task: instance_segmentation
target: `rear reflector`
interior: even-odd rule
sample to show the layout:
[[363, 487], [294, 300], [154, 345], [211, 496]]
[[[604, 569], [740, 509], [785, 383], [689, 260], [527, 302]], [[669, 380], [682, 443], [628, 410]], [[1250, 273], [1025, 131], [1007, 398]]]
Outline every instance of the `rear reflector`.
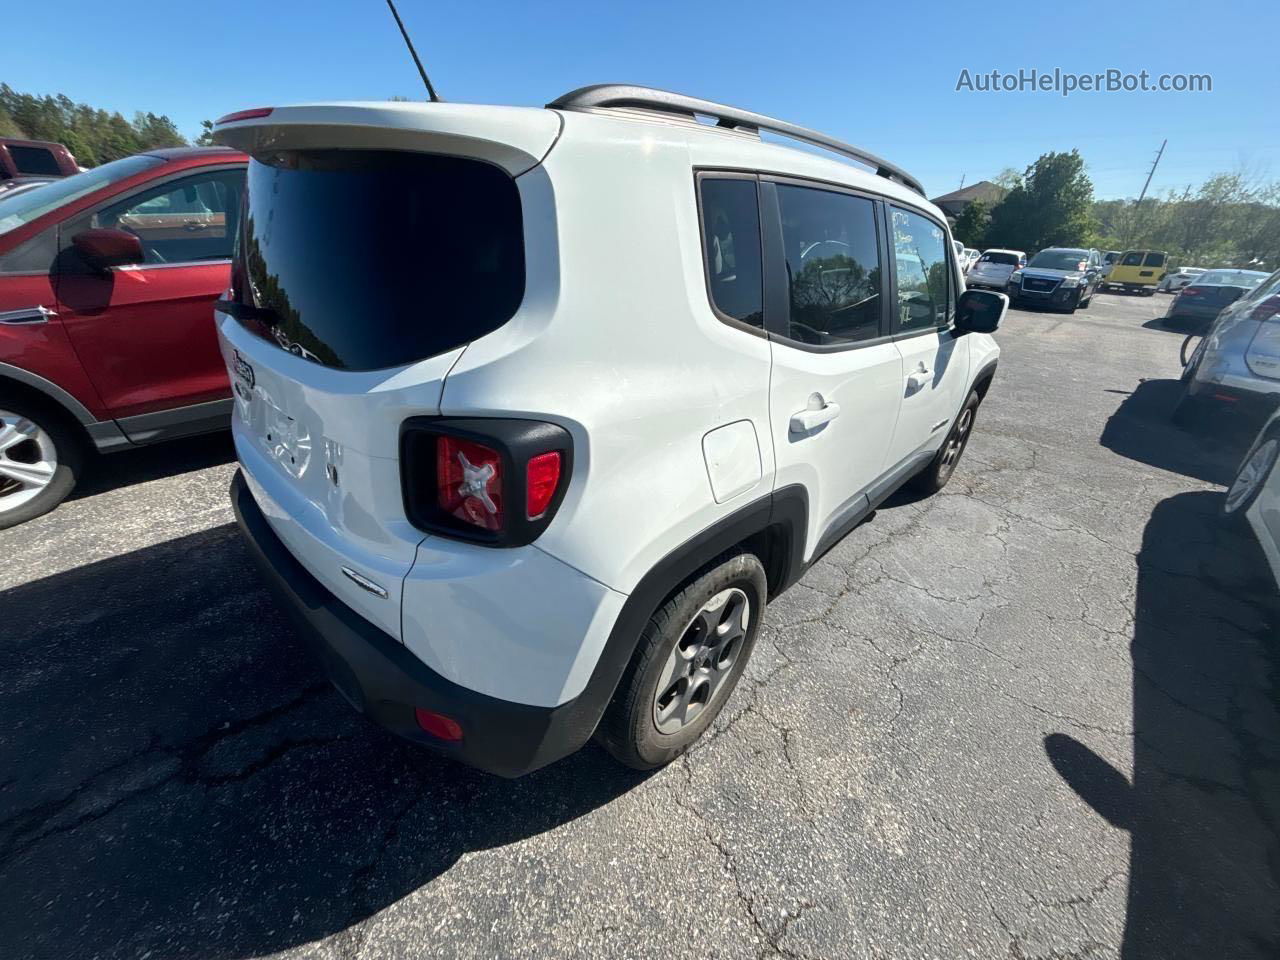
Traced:
[[485, 530], [497, 532], [503, 529], [504, 513], [503, 509], [502, 458], [496, 450], [475, 442], [441, 434], [436, 439], [436, 480], [438, 505], [446, 514]]
[[252, 108], [231, 113], [221, 117], [215, 122], [219, 124], [233, 122], [265, 117], [272, 113], [273, 108]]
[[415, 718], [418, 725], [425, 732], [442, 740], [459, 742], [463, 736], [462, 728], [455, 720], [443, 714], [421, 708], [415, 708]]
[[528, 462], [526, 474], [526, 515], [529, 520], [537, 519], [543, 515], [555, 494], [559, 484], [561, 469], [561, 455], [557, 450], [533, 456]]

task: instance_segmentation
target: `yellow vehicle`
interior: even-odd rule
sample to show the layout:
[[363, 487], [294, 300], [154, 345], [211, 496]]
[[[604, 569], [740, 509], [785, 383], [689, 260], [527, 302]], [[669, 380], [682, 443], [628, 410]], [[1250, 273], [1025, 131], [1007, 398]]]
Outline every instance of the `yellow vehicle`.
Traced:
[[1138, 291], [1147, 296], [1153, 295], [1156, 286], [1170, 268], [1169, 256], [1163, 251], [1131, 250], [1125, 252], [1117, 259], [1101, 285], [1107, 288], [1119, 287], [1129, 291]]

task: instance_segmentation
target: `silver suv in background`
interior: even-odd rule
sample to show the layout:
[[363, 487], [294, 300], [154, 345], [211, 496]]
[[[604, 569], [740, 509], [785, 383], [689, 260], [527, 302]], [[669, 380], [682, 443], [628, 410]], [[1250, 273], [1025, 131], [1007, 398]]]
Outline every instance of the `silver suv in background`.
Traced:
[[1251, 419], [1264, 420], [1280, 406], [1280, 271], [1276, 271], [1244, 296], [1223, 309], [1188, 361], [1182, 379], [1185, 392], [1174, 412], [1174, 420], [1182, 424], [1209, 423], [1212, 417], [1229, 412]]
[[988, 249], [981, 254], [976, 263], [971, 266], [966, 276], [966, 286], [973, 288], [985, 288], [1005, 292], [1013, 272], [1026, 264], [1026, 255], [1023, 251], [1003, 249]]

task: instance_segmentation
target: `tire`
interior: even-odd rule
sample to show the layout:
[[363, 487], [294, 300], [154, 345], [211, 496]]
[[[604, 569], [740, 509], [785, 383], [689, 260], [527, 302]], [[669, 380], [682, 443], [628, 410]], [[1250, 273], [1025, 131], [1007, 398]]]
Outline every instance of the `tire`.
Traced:
[[[735, 688], [755, 644], [767, 596], [766, 574], [758, 558], [751, 553], [722, 555], [674, 592], [654, 611], [641, 635], [637, 648], [597, 732], [597, 738], [619, 762], [636, 769], [652, 769], [669, 763], [685, 752], [712, 723]], [[727, 634], [720, 633], [724, 625], [731, 625]]]
[[1243, 522], [1247, 511], [1253, 504], [1266, 484], [1280, 457], [1280, 431], [1273, 430], [1254, 444], [1242, 460], [1235, 477], [1224, 496], [1221, 507], [1222, 515], [1230, 522]]
[[52, 510], [72, 492], [81, 473], [85, 457], [85, 445], [77, 430], [63, 413], [52, 405], [38, 402], [25, 397], [0, 396], [0, 529], [5, 529], [33, 519]]
[[973, 428], [980, 399], [976, 391], [971, 391], [955, 420], [940, 450], [927, 467], [909, 481], [908, 485], [916, 491], [925, 495], [931, 495], [941, 490], [949, 481], [966, 448]]

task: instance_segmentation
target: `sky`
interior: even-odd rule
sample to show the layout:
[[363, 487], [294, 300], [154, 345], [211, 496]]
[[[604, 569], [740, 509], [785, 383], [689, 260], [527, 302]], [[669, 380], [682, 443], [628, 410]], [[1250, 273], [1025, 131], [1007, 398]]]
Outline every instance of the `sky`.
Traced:
[[[1150, 4], [921, 3], [721, 2], [648, 3], [397, 0], [402, 15], [441, 98], [462, 102], [540, 105], [575, 87], [604, 82], [644, 84], [724, 102], [815, 128], [878, 154], [910, 171], [933, 197], [1012, 168], [1021, 170], [1046, 151], [1079, 148], [1099, 198], [1136, 197], [1162, 139], [1169, 141], [1150, 188], [1157, 195], [1229, 170], [1280, 181], [1280, 78], [1275, 49], [1280, 3]], [[423, 97], [420, 80], [383, 0], [211, 0], [198, 4], [135, 2], [126, 7], [71, 0], [60, 3], [17, 5], [5, 29], [0, 79], [21, 92], [57, 93], [129, 116], [140, 109], [170, 116], [188, 138], [198, 134], [201, 120], [248, 107], [313, 101]], [[1212, 92], [957, 92], [960, 75], [1041, 71], [1209, 74]]]

